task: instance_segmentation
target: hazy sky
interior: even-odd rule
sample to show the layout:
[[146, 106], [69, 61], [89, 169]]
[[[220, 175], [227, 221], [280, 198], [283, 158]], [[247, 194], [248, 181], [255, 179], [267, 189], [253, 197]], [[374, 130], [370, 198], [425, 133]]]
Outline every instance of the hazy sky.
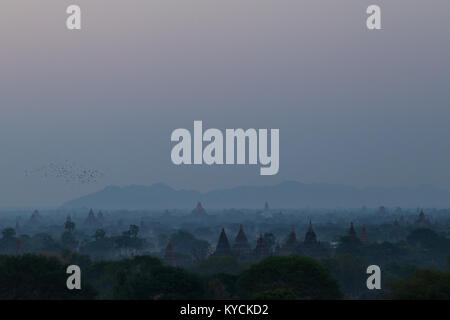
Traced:
[[[72, 0], [1, 0], [0, 10], [0, 207], [58, 205], [67, 200], [102, 188], [107, 185], [150, 184], [161, 181], [178, 188], [209, 189], [243, 184], [262, 185], [288, 180], [345, 184], [359, 186], [413, 186], [424, 183], [450, 189], [450, 2], [446, 0], [421, 1], [413, 0], [304, 0], [191, 0], [187, 1], [155, 0]], [[179, 127], [192, 129], [194, 120], [203, 120], [204, 127], [224, 128], [280, 128], [280, 172], [274, 176], [259, 176], [259, 166], [174, 166], [170, 159], [170, 132]], [[66, 160], [103, 171], [106, 175], [96, 183], [86, 185], [33, 176], [25, 176], [24, 172], [53, 162], [62, 163]], [[82, 9], [82, 31], [68, 31], [65, 26], [66, 6], [77, 3]], [[365, 25], [366, 11], [368, 4], [379, 4], [382, 9], [382, 31], [368, 31]]]

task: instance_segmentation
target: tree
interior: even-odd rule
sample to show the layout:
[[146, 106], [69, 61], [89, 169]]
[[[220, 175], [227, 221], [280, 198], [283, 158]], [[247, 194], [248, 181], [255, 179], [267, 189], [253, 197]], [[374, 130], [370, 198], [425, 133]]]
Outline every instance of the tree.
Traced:
[[157, 244], [159, 248], [165, 248], [168, 242], [169, 238], [166, 234], [159, 234], [157, 237]]
[[3, 229], [2, 233], [3, 239], [7, 240], [11, 239], [15, 237], [16, 233], [15, 229], [8, 227], [10, 228], [7, 228]]
[[75, 226], [76, 226], [74, 222], [73, 222], [68, 218], [64, 225], [64, 227], [66, 231], [71, 233], [75, 230]]
[[205, 275], [210, 275], [222, 273], [223, 274], [238, 275], [243, 268], [242, 262], [234, 257], [230, 256], [209, 256], [208, 258], [199, 262], [196, 266], [195, 271], [200, 274]]
[[94, 235], [95, 240], [98, 241], [105, 238], [106, 232], [102, 229], [97, 229]]
[[129, 232], [130, 236], [134, 237], [135, 238], [136, 238], [139, 232], [139, 227], [136, 225], [133, 224], [129, 226]]
[[272, 233], [264, 233], [263, 238], [264, 238], [264, 242], [267, 248], [271, 248], [275, 245], [276, 241], [275, 235]]
[[78, 245], [78, 242], [75, 237], [73, 233], [69, 231], [65, 231], [61, 236], [61, 243], [64, 248], [73, 249]]
[[330, 271], [334, 278], [338, 280], [341, 289], [345, 297], [351, 299], [355, 299], [359, 297], [364, 293], [367, 292], [366, 282], [367, 276], [366, 271], [367, 265], [363, 258], [346, 254], [331, 258], [323, 259], [322, 264]]
[[129, 230], [122, 233], [122, 235], [115, 238], [115, 242], [118, 248], [125, 248], [140, 249], [144, 247], [145, 243], [145, 239], [144, 239], [137, 237], [139, 231], [139, 227], [135, 225], [130, 225]]
[[407, 238], [408, 243], [415, 246], [435, 250], [444, 249], [446, 250], [450, 248], [450, 241], [444, 237], [440, 236], [434, 231], [430, 229], [425, 228], [421, 228], [412, 231]]
[[450, 299], [450, 272], [443, 272], [435, 270], [417, 270], [409, 279], [396, 281], [388, 284], [389, 291], [384, 297], [388, 299], [413, 300], [446, 300]]
[[217, 299], [221, 300], [233, 298], [236, 294], [236, 288], [237, 276], [223, 273], [219, 273], [214, 275], [207, 279], [208, 297], [211, 299]]
[[115, 274], [115, 285], [113, 289], [113, 297], [117, 299], [131, 299], [135, 300], [142, 299], [200, 299], [204, 297], [204, 287], [201, 279], [197, 276], [179, 268], [164, 266], [158, 259], [147, 256], [138, 256], [131, 260], [123, 260], [116, 263]]
[[327, 269], [326, 269], [313, 259], [296, 255], [281, 257], [270, 257], [252, 266], [240, 275], [237, 283], [239, 296], [241, 298], [247, 299], [283, 297], [291, 299], [339, 299], [341, 295], [337, 281], [333, 278]]
[[188, 232], [183, 230], [179, 230], [170, 237], [170, 241], [174, 248], [175, 252], [191, 255], [196, 260], [201, 260], [207, 257], [209, 249], [210, 244], [206, 241], [198, 239], [195, 236]]
[[2, 232], [2, 237], [0, 240], [0, 252], [6, 254], [14, 254], [16, 250], [16, 241], [17, 239], [15, 237], [16, 233], [15, 229], [11, 228], [5, 228]]
[[32, 300], [36, 299], [40, 300], [63, 299], [93, 299], [96, 295], [95, 290], [89, 285], [85, 283], [82, 284], [82, 290], [68, 290], [66, 286], [67, 275], [65, 266], [55, 258], [48, 258], [43, 256], [31, 255], [28, 254], [20, 256], [0, 256], [0, 300], [15, 300], [19, 299]]
[[348, 236], [344, 236], [340, 238], [340, 242], [336, 252], [337, 255], [345, 255], [362, 256], [363, 254], [361, 243], [359, 239]]
[[446, 260], [447, 264], [447, 271], [449, 271], [450, 273], [450, 255], [448, 255]]
[[31, 238], [31, 246], [33, 251], [37, 252], [41, 251], [52, 252], [57, 252], [61, 249], [59, 244], [53, 238], [50, 234], [46, 233], [38, 233]]

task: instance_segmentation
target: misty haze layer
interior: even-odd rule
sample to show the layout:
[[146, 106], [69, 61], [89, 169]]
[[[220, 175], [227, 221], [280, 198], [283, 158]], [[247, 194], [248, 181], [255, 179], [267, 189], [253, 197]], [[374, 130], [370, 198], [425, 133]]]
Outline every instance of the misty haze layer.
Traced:
[[[382, 30], [373, 32], [365, 29], [366, 7], [374, 1], [313, 1], [266, 0], [188, 1], [157, 0], [153, 1], [78, 0], [82, 9], [83, 29], [78, 33], [65, 29], [65, 9], [72, 1], [49, 1], [3, 0], [0, 6], [0, 36], [2, 43], [0, 54], [0, 206], [59, 205], [65, 201], [103, 189], [107, 185], [148, 185], [161, 181], [177, 188], [208, 190], [244, 185], [271, 185], [287, 180], [351, 185], [355, 186], [408, 187], [427, 184], [446, 189], [450, 188], [450, 149], [447, 142], [450, 132], [450, 42], [448, 38], [450, 2], [446, 0], [425, 1], [421, 0], [375, 1], [382, 9]], [[280, 172], [276, 176], [260, 177], [257, 166], [174, 166], [170, 160], [170, 133], [176, 128], [192, 128], [193, 120], [202, 120], [206, 128], [280, 128]], [[84, 184], [48, 177], [25, 175], [25, 171], [66, 160], [103, 173], [102, 178], [92, 183]]]
[[130, 210], [145, 210], [190, 209], [197, 201], [201, 201], [206, 207], [214, 209], [232, 208], [261, 209], [267, 200], [272, 208], [280, 209], [303, 208], [319, 208], [323, 209], [368, 207], [375, 208], [382, 206], [410, 208], [425, 207], [441, 208], [450, 206], [450, 191], [424, 186], [409, 188], [358, 188], [341, 185], [315, 184], [307, 184], [291, 181], [287, 181], [273, 186], [241, 186], [233, 188], [214, 190], [203, 193], [192, 190], [177, 190], [163, 184], [155, 184], [151, 186], [132, 186], [122, 187], [109, 186], [98, 192], [72, 200], [64, 204], [62, 208], [80, 209], [87, 208], [117, 210], [123, 209]]

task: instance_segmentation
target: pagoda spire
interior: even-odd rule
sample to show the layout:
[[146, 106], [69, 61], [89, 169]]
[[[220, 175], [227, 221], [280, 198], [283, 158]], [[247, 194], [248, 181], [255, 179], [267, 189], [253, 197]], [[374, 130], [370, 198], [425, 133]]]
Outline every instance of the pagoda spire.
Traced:
[[264, 238], [261, 232], [260, 235], [257, 241], [257, 244], [255, 250], [255, 255], [259, 258], [263, 258], [267, 256], [268, 256], [268, 249], [266, 246]]
[[292, 225], [291, 230], [288, 236], [286, 243], [287, 246], [294, 245], [298, 243], [296, 236], [295, 228]]
[[305, 244], [309, 245], [317, 243], [317, 238], [315, 233], [313, 230], [312, 226], [312, 222], [310, 219], [308, 230], [306, 234], [305, 235]]
[[221, 234], [220, 234], [217, 246], [214, 254], [217, 255], [231, 255], [231, 250], [229, 242], [226, 234], [224, 228], [222, 228]]
[[349, 231], [348, 232], [348, 236], [353, 239], [359, 241], [359, 237], [358, 239], [357, 234], [354, 228], [353, 222], [351, 222]]
[[202, 205], [203, 204], [199, 201], [198, 201], [196, 206], [191, 212], [190, 218], [199, 218], [206, 217], [207, 215], [206, 211]]
[[367, 226], [363, 225], [360, 237], [361, 237], [361, 241], [365, 243], [367, 243], [369, 241], [368, 234], [366, 228], [366, 227]]
[[246, 235], [243, 229], [243, 225], [241, 223], [239, 231], [236, 237], [234, 242], [233, 249], [237, 255], [245, 255], [249, 253], [251, 248]]
[[272, 216], [272, 214], [271, 214], [268, 202], [266, 200], [264, 207], [264, 209], [262, 215], [263, 217], [268, 218]]

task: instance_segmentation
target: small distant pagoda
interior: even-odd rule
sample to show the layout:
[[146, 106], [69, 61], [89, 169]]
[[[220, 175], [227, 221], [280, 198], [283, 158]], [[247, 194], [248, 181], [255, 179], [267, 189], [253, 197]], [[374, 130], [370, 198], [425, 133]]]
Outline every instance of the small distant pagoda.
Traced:
[[266, 218], [272, 217], [272, 214], [271, 214], [268, 202], [266, 200], [264, 207], [264, 211], [262, 212], [262, 216]]
[[367, 231], [365, 225], [363, 225], [362, 230], [360, 236], [361, 241], [366, 244], [369, 243], [369, 239]]
[[42, 218], [38, 210], [34, 210], [30, 218], [29, 222], [31, 225], [35, 225], [40, 223], [42, 219]]
[[387, 207], [381, 206], [378, 209], [378, 215], [382, 216], [386, 216], [388, 214], [388, 210], [385, 208]]
[[317, 244], [317, 238], [315, 232], [313, 231], [312, 224], [312, 223], [310, 219], [308, 230], [306, 234], [305, 235], [305, 239], [304, 244], [307, 245], [313, 245]]
[[97, 215], [97, 219], [98, 223], [103, 224], [104, 224], [105, 220], [104, 215], [102, 212], [103, 211], [99, 211]]
[[84, 222], [84, 225], [87, 226], [96, 226], [98, 223], [97, 218], [96, 218], [94, 213], [92, 209], [89, 210], [88, 216]]
[[265, 243], [264, 237], [263, 237], [262, 233], [261, 233], [257, 241], [257, 243], [254, 253], [257, 258], [262, 259], [266, 257], [270, 254], [268, 249]]
[[300, 243], [296, 249], [296, 253], [305, 256], [316, 258], [321, 258], [329, 256], [329, 251], [324, 244], [317, 240], [317, 236], [313, 229], [311, 220], [310, 220], [308, 229], [306, 233], [304, 242]]
[[357, 234], [354, 227], [353, 222], [351, 222], [349, 230], [347, 236], [349, 240], [357, 244], [361, 244], [361, 241], [357, 235]]
[[426, 218], [424, 213], [422, 209], [421, 211], [418, 218], [415, 223], [417, 225], [422, 226], [426, 226], [430, 225], [430, 221]]
[[244, 257], [249, 255], [251, 251], [251, 248], [246, 235], [241, 224], [240, 229], [235, 239], [234, 245], [233, 246], [233, 250], [234, 254], [240, 257]]
[[173, 247], [171, 242], [170, 239], [165, 250], [164, 261], [165, 264], [172, 266], [176, 266], [176, 260]]
[[207, 216], [207, 212], [206, 211], [203, 207], [200, 201], [199, 201], [196, 206], [191, 212], [191, 213], [190, 217], [195, 218], [202, 218]]
[[216, 247], [216, 249], [214, 253], [215, 256], [225, 256], [232, 255], [232, 254], [229, 242], [224, 229], [223, 227], [219, 237], [218, 243]]
[[293, 247], [297, 245], [298, 243], [298, 241], [296, 235], [295, 229], [296, 228], [292, 227], [287, 239], [285, 243], [285, 247]]

